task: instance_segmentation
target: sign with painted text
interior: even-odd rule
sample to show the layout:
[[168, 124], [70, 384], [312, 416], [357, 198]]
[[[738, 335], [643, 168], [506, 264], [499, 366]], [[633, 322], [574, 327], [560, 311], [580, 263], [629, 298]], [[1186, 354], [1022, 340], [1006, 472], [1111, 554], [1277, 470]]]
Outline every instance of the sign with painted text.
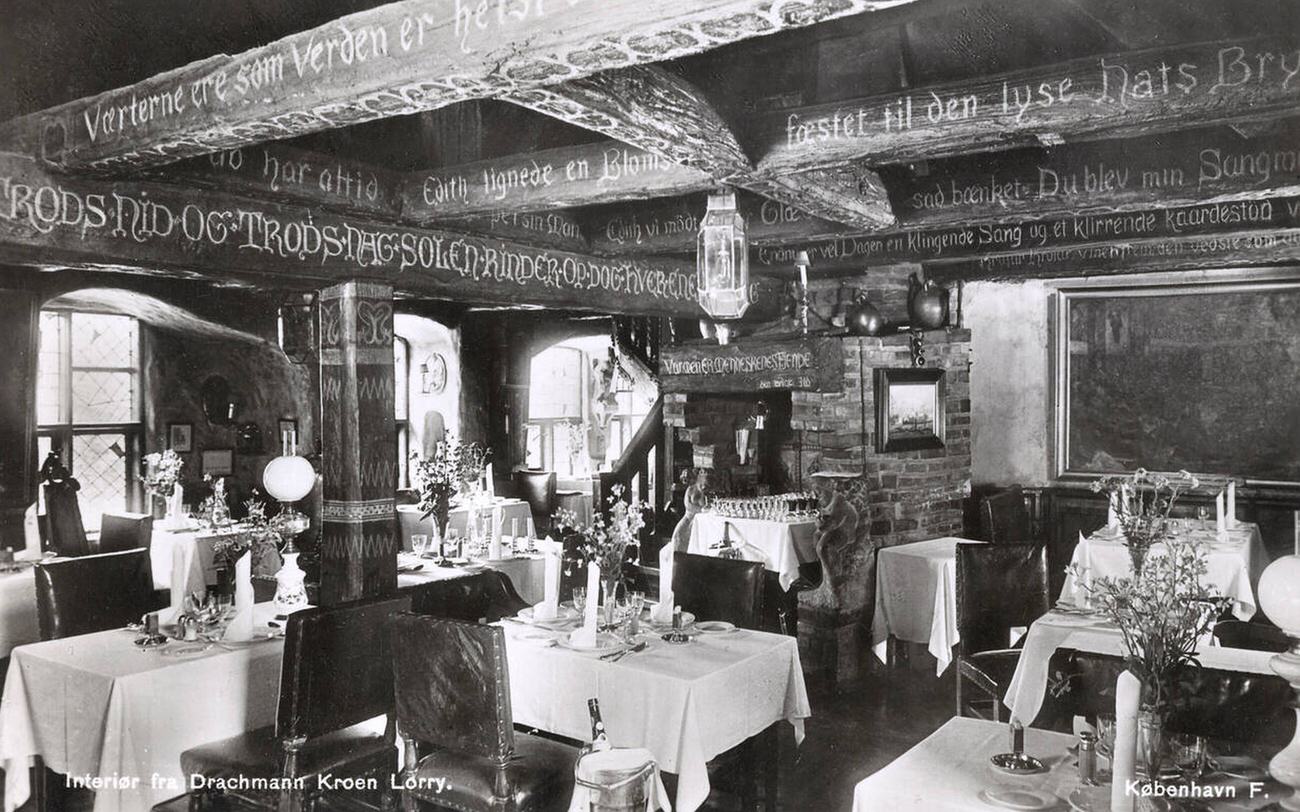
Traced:
[[665, 392], [722, 393], [782, 390], [833, 391], [840, 387], [842, 358], [835, 339], [801, 339], [741, 341], [723, 346], [708, 344], [672, 345], [661, 349], [659, 370], [661, 390]]

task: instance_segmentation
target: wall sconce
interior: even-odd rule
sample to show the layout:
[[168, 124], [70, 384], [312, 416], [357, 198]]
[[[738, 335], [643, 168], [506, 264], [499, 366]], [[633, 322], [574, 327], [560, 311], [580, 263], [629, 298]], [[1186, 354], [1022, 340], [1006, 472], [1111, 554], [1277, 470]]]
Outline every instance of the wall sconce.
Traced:
[[736, 196], [733, 190], [723, 190], [709, 196], [707, 209], [701, 223], [697, 244], [697, 299], [703, 310], [714, 320], [739, 319], [750, 305], [749, 288], [748, 249], [745, 223], [736, 206]]

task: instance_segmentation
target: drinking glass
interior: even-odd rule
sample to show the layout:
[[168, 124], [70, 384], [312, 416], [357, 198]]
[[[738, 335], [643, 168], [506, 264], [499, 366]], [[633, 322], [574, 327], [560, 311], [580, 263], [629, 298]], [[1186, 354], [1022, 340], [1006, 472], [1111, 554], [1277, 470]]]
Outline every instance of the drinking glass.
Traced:
[[1207, 760], [1206, 739], [1202, 736], [1178, 733], [1167, 735], [1171, 763], [1181, 774], [1184, 780], [1194, 780], [1200, 777], [1204, 771]]
[[585, 610], [587, 596], [585, 587], [574, 587], [572, 590], [572, 597], [575, 610], [581, 615]]
[[1115, 735], [1115, 718], [1113, 714], [1102, 713], [1097, 715], [1096, 721], [1097, 743], [1098, 754], [1108, 758], [1112, 758]]
[[429, 536], [426, 534], [412, 534], [411, 541], [412, 553], [417, 557], [423, 557], [428, 550], [429, 544]]
[[447, 534], [442, 543], [441, 554], [444, 558], [454, 558], [458, 553], [459, 539], [458, 532], [454, 529], [450, 529]]
[[1200, 529], [1203, 531], [1208, 529], [1208, 524], [1209, 510], [1207, 506], [1202, 505], [1197, 507], [1197, 515], [1199, 522]]

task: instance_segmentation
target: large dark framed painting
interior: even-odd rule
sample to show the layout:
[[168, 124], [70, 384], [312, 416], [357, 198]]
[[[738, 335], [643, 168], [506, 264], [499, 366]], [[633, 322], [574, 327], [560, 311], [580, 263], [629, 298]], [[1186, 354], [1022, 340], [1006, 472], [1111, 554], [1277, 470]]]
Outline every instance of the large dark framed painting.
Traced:
[[1235, 475], [1260, 483], [1300, 484], [1300, 281], [1061, 289], [1056, 318], [1056, 464], [1058, 477], [1089, 476], [1144, 467], [1153, 470]]
[[944, 371], [937, 369], [911, 368], [883, 368], [874, 370], [876, 417], [876, 451], [882, 453], [939, 448], [944, 447], [945, 429], [945, 410]]

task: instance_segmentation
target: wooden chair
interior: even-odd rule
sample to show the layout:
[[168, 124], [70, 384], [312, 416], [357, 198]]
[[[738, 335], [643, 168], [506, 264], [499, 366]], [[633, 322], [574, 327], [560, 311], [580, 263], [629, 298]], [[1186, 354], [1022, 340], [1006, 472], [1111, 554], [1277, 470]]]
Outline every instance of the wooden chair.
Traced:
[[122, 627], [131, 622], [139, 622], [143, 615], [161, 607], [155, 596], [150, 558], [148, 549], [136, 549], [128, 551], [88, 555], [75, 558], [38, 563], [34, 568], [39, 628], [42, 640], [56, 639]]
[[495, 570], [489, 570], [466, 577], [437, 581], [428, 581], [399, 588], [399, 593], [411, 597], [410, 611], [416, 614], [472, 622], [495, 622], [514, 615], [529, 605], [518, 593], [509, 577], [503, 573]]
[[[395, 743], [392, 657], [386, 623], [395, 614], [409, 609], [410, 599], [404, 596], [361, 601], [294, 612], [287, 622], [276, 724], [184, 751], [180, 756], [182, 773], [216, 779], [240, 776], [284, 779], [286, 788], [274, 793], [224, 793], [240, 803], [287, 812], [314, 809], [322, 793], [315, 776], [331, 774], [337, 777], [372, 777], [385, 789], [398, 766]], [[202, 810], [223, 793], [205, 790], [190, 794], [190, 810]], [[391, 792], [382, 788], [376, 807], [391, 808]], [[385, 726], [375, 724], [376, 717], [388, 717]]]
[[114, 552], [141, 548], [149, 549], [152, 541], [153, 521], [152, 515], [137, 513], [105, 513], [102, 519], [98, 547], [100, 553]]
[[764, 631], [764, 569], [762, 563], [677, 552], [674, 556], [673, 592], [679, 606], [695, 615], [698, 620], [714, 620], [730, 622], [741, 628]]
[[86, 535], [77, 495], [80, 486], [74, 479], [47, 483], [43, 486], [46, 510], [45, 518], [49, 549], [62, 557], [75, 557], [89, 555], [95, 552]]
[[1028, 625], [1048, 611], [1050, 605], [1045, 546], [1029, 544], [1001, 544], [961, 543], [956, 545], [956, 604], [958, 643], [956, 694], [957, 716], [966, 715], [968, 710], [977, 715], [964, 694], [968, 682], [991, 702], [991, 719], [1001, 721], [1001, 702], [1019, 659], [1020, 650], [1008, 647], [1010, 628]]
[[993, 543], [1025, 543], [1033, 541], [1029, 514], [1026, 508], [1022, 488], [1018, 485], [1014, 485], [1000, 492], [981, 498], [981, 530], [984, 540]]
[[576, 748], [513, 729], [504, 631], [499, 627], [404, 613], [389, 621], [393, 637], [397, 724], [405, 747], [402, 799], [403, 809], [508, 810], [542, 811], [567, 809], [573, 791]]

